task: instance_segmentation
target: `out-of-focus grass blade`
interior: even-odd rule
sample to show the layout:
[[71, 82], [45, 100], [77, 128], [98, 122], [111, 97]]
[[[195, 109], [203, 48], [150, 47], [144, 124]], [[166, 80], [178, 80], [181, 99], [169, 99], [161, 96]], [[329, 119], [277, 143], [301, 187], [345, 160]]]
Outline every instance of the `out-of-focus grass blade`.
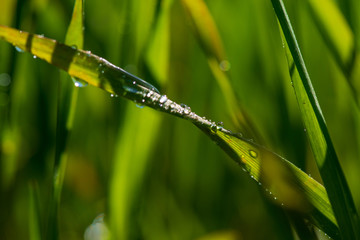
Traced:
[[349, 71], [351, 66], [354, 55], [355, 45], [354, 40], [354, 36], [349, 26], [344, 17], [333, 1], [329, 0], [307, 0], [311, 14], [317, 25], [326, 42], [329, 46], [331, 50], [334, 55], [336, 60], [340, 66], [345, 72]]
[[[146, 62], [152, 72], [153, 76], [157, 79], [160, 84], [162, 84], [167, 80], [169, 67], [169, 61], [170, 36], [169, 32], [170, 24], [169, 17], [170, 13], [169, 9], [173, 1], [162, 1], [161, 6], [162, 11], [161, 11], [157, 20], [157, 23], [154, 30], [153, 37], [149, 46], [147, 50], [146, 57]], [[162, 68], [157, 67], [161, 64]]]
[[[59, 239], [58, 226], [58, 209], [60, 204], [61, 194], [66, 167], [67, 158], [66, 151], [66, 147], [69, 133], [71, 132], [73, 121], [73, 117], [75, 112], [78, 93], [78, 88], [74, 87], [73, 80], [76, 84], [76, 79], [70, 80], [68, 76], [62, 75], [59, 83], [58, 90], [57, 122], [56, 133], [56, 145], [55, 150], [54, 171], [52, 204], [48, 222], [48, 235], [53, 239]], [[77, 48], [83, 48], [83, 43], [84, 39], [83, 34], [83, 0], [76, 0], [74, 6], [72, 18], [66, 35], [65, 42], [67, 45], [74, 46]]]
[[[132, 213], [135, 207], [137, 196], [142, 185], [147, 166], [157, 138], [162, 118], [159, 114], [148, 109], [140, 109], [131, 104], [124, 113], [125, 118], [125, 122], [120, 131], [116, 145], [115, 161], [112, 176], [110, 188], [110, 208], [109, 210], [112, 235], [116, 239], [128, 239], [133, 233], [135, 220]], [[162, 1], [160, 9], [159, 18], [156, 22], [155, 30], [147, 56], [147, 62], [149, 69], [153, 74], [156, 80], [163, 85], [168, 80], [169, 46], [170, 15], [170, 11], [173, 0]], [[155, 11], [155, 8], [148, 8], [148, 11]], [[143, 4], [148, 4], [147, 0], [143, 0]], [[139, 49], [145, 46], [138, 45]], [[150, 17], [154, 14], [146, 14]], [[149, 19], [142, 19], [148, 22]], [[135, 53], [138, 49], [133, 49]], [[135, 38], [139, 38], [137, 34]], [[159, 41], [161, 45], [158, 47]], [[135, 33], [140, 35], [140, 32]], [[137, 103], [142, 105], [142, 102]]]
[[29, 197], [30, 199], [29, 204], [30, 202], [29, 211], [29, 239], [32, 240], [40, 240], [41, 238], [41, 230], [40, 225], [41, 227], [40, 218], [40, 211], [39, 204], [38, 189], [37, 185], [35, 182], [29, 184]]
[[205, 3], [201, 0], [181, 0], [182, 3], [192, 22], [193, 30], [198, 41], [206, 54], [210, 68], [219, 85], [226, 102], [227, 108], [233, 122], [236, 127], [245, 134], [256, 138], [260, 138], [260, 136], [249, 119], [244, 109], [240, 106], [239, 101], [233, 89], [228, 72], [230, 69], [230, 63], [226, 58], [224, 49], [221, 38], [214, 21]]
[[324, 40], [328, 46], [338, 65], [343, 72], [349, 82], [358, 104], [359, 104], [360, 82], [360, 55], [356, 48], [355, 39], [354, 35], [344, 16], [342, 14], [340, 10], [332, 0], [307, 0], [311, 15], [319, 30]]
[[200, 126], [199, 127], [205, 132], [228, 154], [260, 185], [267, 191], [269, 196], [276, 203], [287, 209], [302, 213], [311, 222], [335, 239], [337, 239], [338, 231], [337, 225], [325, 188], [319, 183], [290, 162], [274, 153], [253, 142], [238, 136], [222, 131], [210, 131]]
[[286, 48], [290, 72], [296, 96], [306, 130], [314, 156], [318, 166], [338, 223], [342, 239], [359, 239], [359, 226], [358, 217], [351, 194], [343, 173], [334, 148], [323, 116], [321, 110], [303, 59], [294, 33], [283, 3], [281, 0], [272, 0], [273, 5], [287, 44]]

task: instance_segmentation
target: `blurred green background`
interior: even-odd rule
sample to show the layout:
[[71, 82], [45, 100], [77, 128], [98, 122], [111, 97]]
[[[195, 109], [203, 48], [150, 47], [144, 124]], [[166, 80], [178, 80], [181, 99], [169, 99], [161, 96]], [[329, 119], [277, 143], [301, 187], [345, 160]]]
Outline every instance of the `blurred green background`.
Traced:
[[[190, 123], [146, 108], [139, 108], [133, 103], [120, 98], [113, 98], [102, 90], [90, 86], [80, 89], [73, 130], [67, 144], [67, 164], [59, 214], [60, 239], [82, 239], [86, 228], [99, 213], [105, 212], [105, 217], [124, 239], [289, 239], [289, 234], [282, 229], [289, 224], [283, 217], [284, 213], [267, 201], [262, 189], [251, 178], [205, 135]], [[223, 122], [225, 127], [238, 132], [232, 122], [221, 91], [208, 66], [205, 54], [193, 35], [189, 20], [179, 0], [85, 0], [85, 48], [151, 83], [171, 99], [189, 105], [194, 112], [218, 122]], [[10, 44], [0, 41], [0, 239], [28, 239], [30, 229], [31, 193], [34, 188], [39, 200], [38, 208], [41, 230], [46, 231], [53, 171], [57, 109], [57, 98], [60, 75], [66, 75], [54, 67], [26, 53], [19, 53]], [[234, 91], [265, 139], [266, 147], [285, 157], [320, 181], [306, 137], [291, 84], [276, 20], [270, 1], [225, 0], [221, 1], [209, 0], [206, 3], [218, 27], [231, 68], [229, 72]], [[360, 120], [359, 111], [346, 80], [327, 47], [311, 17], [306, 1], [295, 0], [285, 2], [340, 160], [358, 208], [360, 204], [359, 174]], [[71, 16], [74, 2], [69, 0], [0, 0], [0, 24], [39, 34], [63, 42]], [[336, 1], [358, 40], [360, 4], [355, 0]]]

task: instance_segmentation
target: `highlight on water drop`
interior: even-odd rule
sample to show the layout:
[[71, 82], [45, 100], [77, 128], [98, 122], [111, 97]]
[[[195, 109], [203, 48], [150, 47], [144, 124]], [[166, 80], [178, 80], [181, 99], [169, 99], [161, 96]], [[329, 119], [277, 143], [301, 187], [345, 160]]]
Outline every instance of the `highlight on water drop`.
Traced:
[[25, 51], [21, 48], [19, 46], [15, 46], [16, 51], [21, 52], [19, 53], [24, 53]]
[[88, 86], [88, 83], [87, 82], [77, 78], [73, 77], [71, 78], [73, 82], [75, 87], [83, 88], [84, 87]]

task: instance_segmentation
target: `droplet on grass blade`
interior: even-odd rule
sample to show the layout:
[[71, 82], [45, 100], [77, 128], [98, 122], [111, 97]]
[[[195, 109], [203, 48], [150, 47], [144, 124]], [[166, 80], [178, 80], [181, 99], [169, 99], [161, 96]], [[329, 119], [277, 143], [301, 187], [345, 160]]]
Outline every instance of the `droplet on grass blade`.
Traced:
[[0, 87], [5, 87], [9, 86], [11, 82], [11, 78], [10, 78], [9, 74], [5, 73], [1, 73], [3, 74], [0, 74]]
[[100, 214], [93, 220], [92, 224], [87, 227], [84, 234], [84, 240], [102, 240], [109, 239], [110, 233], [104, 221], [104, 213], [101, 214]]
[[179, 105], [184, 108], [182, 113], [185, 115], [186, 115], [190, 114], [191, 110], [192, 109], [188, 106], [182, 103], [182, 104]]
[[16, 51], [21, 52], [19, 53], [23, 53], [26, 51], [24, 50], [18, 46], [15, 46]]
[[225, 72], [225, 71], [229, 71], [231, 67], [231, 65], [229, 61], [228, 60], [224, 60], [220, 62], [219, 66], [221, 70]]
[[77, 87], [82, 88], [88, 86], [88, 83], [87, 82], [77, 78], [73, 77], [72, 78], [73, 83], [74, 81], [74, 86]]
[[160, 103], [162, 104], [166, 102], [168, 98], [167, 97], [166, 95], [162, 95], [159, 100]]
[[251, 157], [256, 158], [257, 158], [258, 154], [254, 151], [253, 150], [249, 150], [249, 153]]

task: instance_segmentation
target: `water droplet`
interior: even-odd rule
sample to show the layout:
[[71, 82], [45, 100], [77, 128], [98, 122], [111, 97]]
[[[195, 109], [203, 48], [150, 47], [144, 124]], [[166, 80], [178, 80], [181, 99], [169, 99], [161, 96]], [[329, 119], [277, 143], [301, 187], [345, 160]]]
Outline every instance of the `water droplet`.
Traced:
[[257, 158], [258, 154], [254, 151], [253, 150], [249, 150], [249, 153], [251, 157], [256, 158]]
[[73, 80], [75, 87], [77, 87], [82, 88], [87, 86], [88, 84], [86, 81], [79, 79], [75, 77], [70, 78]]
[[5, 73], [1, 73], [3, 74], [0, 74], [0, 85], [1, 87], [5, 87], [9, 86], [11, 82], [11, 78], [10, 78], [9, 74]]
[[304, 128], [304, 132], [308, 131], [306, 130], [308, 129]]
[[218, 129], [218, 126], [213, 122], [210, 127], [211, 132], [214, 134], [216, 134]]
[[33, 59], [36, 59], [38, 57], [34, 55], [33, 54]]
[[110, 97], [115, 98], [113, 97], [117, 98], [119, 96], [116, 94], [112, 94], [114, 93], [110, 94]]
[[75, 50], [77, 50], [77, 45], [72, 45], [71, 48]]
[[162, 95], [160, 98], [159, 102], [162, 104], [166, 102], [168, 98], [167, 97], [166, 95]]
[[229, 61], [228, 60], [224, 60], [220, 62], [219, 66], [222, 71], [229, 71], [231, 67], [231, 65]]
[[218, 122], [217, 125], [221, 127], [225, 126], [224, 125], [224, 123], [222, 122]]
[[20, 52], [21, 53], [22, 53], [26, 51], [24, 50], [18, 46], [15, 46], [16, 51]]
[[190, 114], [191, 110], [192, 109], [188, 106], [182, 103], [183, 104], [179, 104], [182, 105], [180, 106], [184, 108], [183, 113], [183, 114], [187, 115]]

